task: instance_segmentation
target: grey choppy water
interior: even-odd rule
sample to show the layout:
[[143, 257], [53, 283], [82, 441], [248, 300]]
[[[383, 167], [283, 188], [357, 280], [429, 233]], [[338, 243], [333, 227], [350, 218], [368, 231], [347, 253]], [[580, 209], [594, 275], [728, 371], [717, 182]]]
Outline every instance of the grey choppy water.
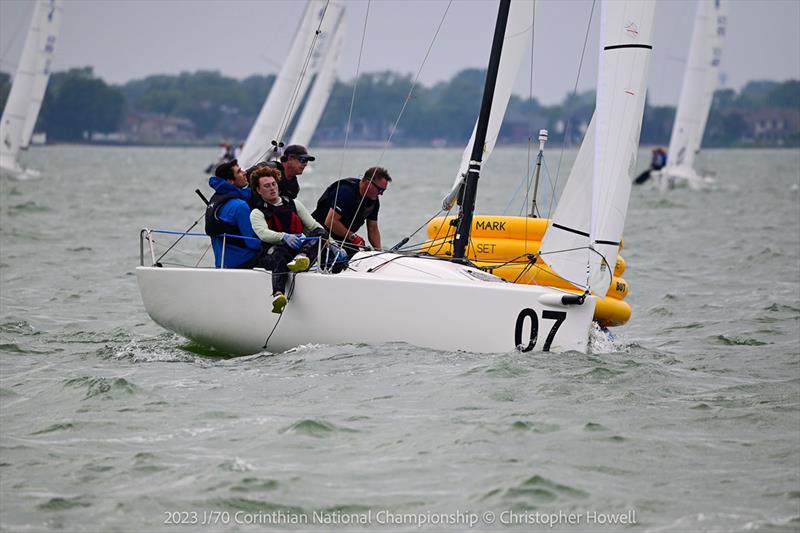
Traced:
[[[428, 524], [421, 528], [463, 530], [475, 519], [474, 529], [550, 529], [545, 517], [554, 512], [561, 530], [617, 530], [619, 526], [598, 523], [604, 516], [635, 517], [634, 531], [798, 531], [800, 524], [800, 155], [797, 150], [708, 151], [701, 161], [718, 172], [718, 187], [711, 193], [634, 191], [625, 237], [633, 317], [613, 345], [595, 346], [591, 354], [478, 354], [424, 350], [404, 344], [307, 346], [282, 354], [230, 359], [214, 357], [153, 325], [142, 308], [132, 270], [138, 262], [138, 229], [143, 226], [184, 229], [202, 212], [193, 188], [206, 190], [200, 170], [215, 150], [56, 147], [33, 150], [32, 165], [44, 172], [39, 180], [0, 182], [0, 528], [9, 531], [73, 531], [334, 529], [416, 531], [412, 518], [463, 520], [455, 525]], [[382, 161], [396, 177], [381, 210], [385, 243], [394, 243], [432, 214], [460, 156], [459, 150], [393, 150]], [[509, 148], [496, 151], [482, 180], [479, 212], [501, 212], [518, 185], [516, 180], [491, 180], [492, 173], [515, 175], [525, 168], [526, 150]], [[309, 204], [339, 172], [340, 154], [321, 150], [316, 170], [303, 178], [302, 198]], [[349, 175], [376, 161], [376, 151], [352, 150], [344, 172]], [[561, 167], [562, 183], [575, 152], [568, 152]], [[547, 159], [554, 175], [559, 154], [555, 149]], [[180, 527], [165, 522], [175, 519], [197, 523]]]

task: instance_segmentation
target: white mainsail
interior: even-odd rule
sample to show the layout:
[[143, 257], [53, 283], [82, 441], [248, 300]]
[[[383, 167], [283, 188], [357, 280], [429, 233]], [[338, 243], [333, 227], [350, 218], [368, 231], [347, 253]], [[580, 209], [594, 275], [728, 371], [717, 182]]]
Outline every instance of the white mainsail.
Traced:
[[690, 178], [697, 175], [693, 168], [695, 156], [700, 149], [714, 93], [718, 83], [722, 45], [726, 30], [727, 0], [699, 0], [695, 20], [689, 55], [683, 80], [680, 98], [672, 131], [668, 154], [668, 164], [661, 174]]
[[[533, 2], [529, 0], [513, 0], [511, 3], [501, 58], [500, 62], [483, 151], [483, 162], [487, 160], [495, 146], [515, 81], [519, 71], [526, 50], [531, 41], [531, 35], [537, 2]], [[455, 202], [460, 185], [467, 170], [472, 153], [477, 127], [477, 120], [471, 136], [466, 146], [458, 172], [452, 188], [443, 201], [443, 207], [448, 210]]]
[[42, 9], [40, 13], [39, 34], [38, 45], [36, 49], [36, 59], [35, 70], [28, 112], [22, 133], [21, 146], [23, 150], [29, 147], [49, 80], [55, 45], [60, 28], [62, 4], [62, 0], [42, 0]]
[[327, 36], [326, 42], [322, 44], [323, 54], [318, 72], [300, 117], [292, 134], [290, 144], [296, 144], [307, 146], [311, 140], [326, 106], [336, 80], [336, 72], [344, 42], [345, 32], [344, 7], [342, 7], [336, 21], [333, 31]]
[[34, 5], [30, 26], [27, 34], [22, 53], [3, 114], [0, 120], [0, 168], [13, 173], [24, 172], [18, 162], [19, 151], [29, 145], [31, 135], [37, 119], [42, 100], [49, 78], [50, 64], [55, 42], [60, 24], [62, 0], [38, 0]]
[[604, 297], [607, 292], [621, 241], [635, 166], [646, 92], [646, 79], [650, 60], [655, 4], [654, 0], [628, 0], [603, 3], [601, 14], [601, 41], [595, 115], [592, 120], [563, 194], [542, 243], [539, 255], [563, 278], [586, 287], [599, 297]]
[[270, 143], [274, 140], [281, 142], [293, 115], [303, 98], [315, 73], [311, 59], [316, 41], [318, 28], [323, 32], [329, 32], [338, 18], [336, 14], [342, 7], [322, 0], [309, 0], [301, 23], [268, 96], [245, 142], [239, 157], [239, 163], [246, 168], [265, 158], [272, 147]]

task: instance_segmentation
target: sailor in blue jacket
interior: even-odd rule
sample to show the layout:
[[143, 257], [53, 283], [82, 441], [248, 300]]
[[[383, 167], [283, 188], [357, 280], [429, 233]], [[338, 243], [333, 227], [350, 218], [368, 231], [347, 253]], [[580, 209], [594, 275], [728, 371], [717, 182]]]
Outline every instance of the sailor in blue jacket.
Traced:
[[[215, 191], [206, 210], [206, 232], [211, 238], [216, 268], [253, 268], [257, 264], [261, 248], [261, 240], [254, 234], [250, 221], [250, 207], [248, 203], [253, 192], [248, 188], [244, 171], [238, 166], [238, 161], [234, 159], [217, 167], [214, 175], [209, 180], [209, 184]], [[223, 241], [225, 245], [223, 266]], [[223, 240], [223, 234], [228, 235]]]

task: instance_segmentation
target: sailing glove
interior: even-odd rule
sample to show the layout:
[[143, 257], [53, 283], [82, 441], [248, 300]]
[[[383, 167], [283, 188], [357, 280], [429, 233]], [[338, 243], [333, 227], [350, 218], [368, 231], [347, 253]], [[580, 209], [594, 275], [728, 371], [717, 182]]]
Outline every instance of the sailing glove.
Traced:
[[349, 239], [352, 244], [358, 247], [364, 247], [365, 243], [364, 239], [361, 236], [357, 234], [351, 234], [350, 238]]
[[290, 248], [294, 250], [299, 250], [303, 243], [303, 234], [297, 234], [285, 233], [282, 239], [285, 244]]

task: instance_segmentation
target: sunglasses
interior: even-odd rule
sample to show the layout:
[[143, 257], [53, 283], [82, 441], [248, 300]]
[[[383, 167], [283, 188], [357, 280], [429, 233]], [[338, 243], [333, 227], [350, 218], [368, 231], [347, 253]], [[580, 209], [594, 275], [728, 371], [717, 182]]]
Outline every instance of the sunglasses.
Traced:
[[311, 160], [309, 156], [301, 155], [297, 156], [295, 156], [299, 163], [304, 164], [306, 164]]
[[379, 195], [381, 195], [387, 190], [385, 187], [381, 187], [377, 186], [374, 182], [371, 182], [371, 185], [377, 190]]

